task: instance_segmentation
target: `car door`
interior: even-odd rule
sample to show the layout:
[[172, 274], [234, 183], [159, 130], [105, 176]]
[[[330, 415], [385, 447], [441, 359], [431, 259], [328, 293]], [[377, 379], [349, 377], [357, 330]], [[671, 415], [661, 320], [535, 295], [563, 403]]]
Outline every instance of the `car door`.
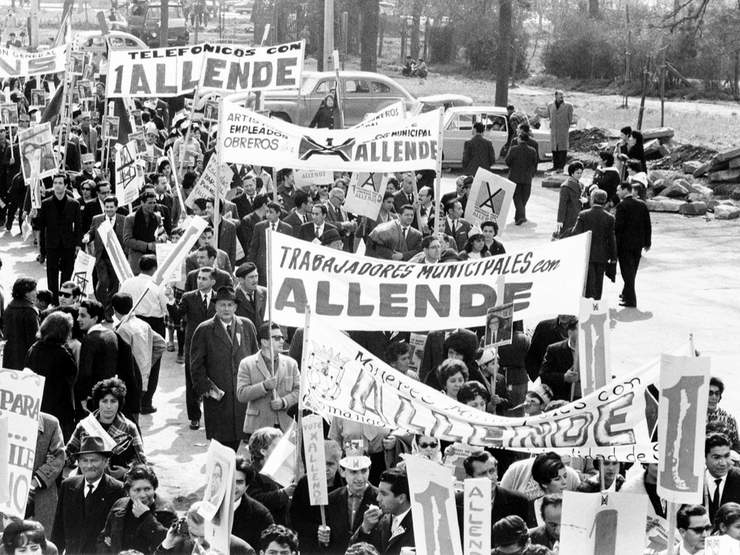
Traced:
[[318, 81], [309, 95], [303, 97], [302, 101], [303, 103], [300, 120], [298, 123], [299, 125], [308, 126], [319, 108], [325, 97], [331, 93], [335, 87], [336, 82], [334, 78], [326, 78]]
[[344, 93], [342, 99], [343, 103], [344, 119], [345, 127], [349, 127], [360, 122], [365, 114], [373, 111], [371, 101], [372, 97], [371, 90], [371, 81], [367, 79], [361, 78], [348, 77], [342, 79], [344, 87]]
[[483, 122], [485, 129], [483, 136], [492, 142], [496, 159], [498, 162], [503, 148], [507, 141], [508, 135], [508, 124], [506, 116], [502, 114], [484, 113], [477, 113], [474, 118], [476, 122]]
[[378, 80], [370, 80], [370, 93], [371, 97], [363, 117], [368, 113], [377, 112], [390, 105], [400, 101], [407, 101], [406, 96], [391, 83]]
[[443, 157], [445, 166], [461, 166], [463, 153], [464, 143], [471, 138], [474, 119], [474, 114], [466, 112], [458, 112], [452, 114], [446, 124], [443, 136]]

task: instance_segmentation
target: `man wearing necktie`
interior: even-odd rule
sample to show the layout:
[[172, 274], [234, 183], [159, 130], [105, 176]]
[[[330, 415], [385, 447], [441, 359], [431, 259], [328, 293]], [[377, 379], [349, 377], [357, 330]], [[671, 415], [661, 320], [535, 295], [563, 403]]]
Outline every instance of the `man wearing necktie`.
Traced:
[[299, 238], [310, 242], [320, 243], [321, 237], [324, 233], [330, 229], [336, 229], [335, 225], [326, 222], [328, 210], [325, 204], [315, 204], [312, 208], [312, 221], [301, 226], [299, 233]]
[[369, 235], [367, 241], [367, 255], [390, 260], [408, 260], [421, 251], [422, 236], [420, 232], [412, 226], [415, 215], [414, 206], [406, 204], [401, 209], [399, 219], [390, 221], [375, 227]]
[[266, 287], [258, 285], [259, 279], [259, 273], [256, 265], [252, 262], [246, 262], [237, 269], [235, 274], [238, 283], [236, 288], [237, 308], [236, 315], [249, 319], [254, 325], [257, 330], [264, 321], [267, 301], [267, 291]]
[[282, 221], [291, 226], [293, 236], [298, 238], [301, 226], [311, 221], [311, 213], [313, 202], [309, 194], [305, 191], [301, 190], [297, 190], [293, 197], [295, 207]]
[[[397, 214], [400, 214], [403, 206], [406, 205], [415, 205], [417, 192], [417, 188], [415, 175], [411, 172], [405, 172], [402, 176], [401, 189], [394, 194], [394, 207]], [[418, 227], [415, 213], [412, 223], [413, 227]]]
[[714, 524], [717, 510], [726, 503], [731, 502], [740, 503], [740, 470], [734, 467], [731, 458], [731, 445], [729, 439], [723, 434], [714, 432], [707, 435], [705, 442], [705, 460], [706, 470], [704, 474], [704, 504], [708, 511], [711, 522]]
[[214, 296], [215, 316], [199, 325], [194, 333], [190, 350], [191, 362], [190, 371], [196, 395], [202, 396], [204, 417], [207, 439], [214, 439], [236, 451], [244, 435], [242, 431], [245, 416], [246, 406], [238, 401], [236, 396], [238, 367], [242, 359], [258, 351], [256, 328], [249, 320], [235, 315], [236, 309], [236, 296], [232, 287], [221, 287]]
[[357, 224], [348, 213], [344, 210], [342, 206], [345, 200], [345, 190], [339, 187], [335, 187], [330, 191], [327, 206], [328, 211], [327, 216], [327, 221], [336, 227], [342, 238], [343, 246], [343, 250], [347, 252], [354, 252], [354, 235], [357, 228]]
[[108, 196], [104, 202], [104, 213], [93, 217], [89, 232], [83, 238], [83, 243], [87, 243], [88, 247], [92, 250], [91, 254], [95, 255], [95, 265], [93, 275], [93, 282], [95, 286], [95, 296], [104, 305], [106, 319], [111, 320], [113, 313], [111, 302], [112, 296], [118, 289], [120, 284], [111, 262], [110, 257], [97, 231], [98, 227], [106, 220], [110, 223], [120, 245], [123, 245], [123, 237], [125, 216], [117, 213], [118, 199], [114, 196]]
[[272, 201], [267, 204], [266, 216], [266, 220], [260, 222], [255, 226], [250, 245], [247, 254], [247, 261], [254, 262], [258, 269], [259, 284], [265, 287], [267, 279], [267, 232], [269, 230], [275, 233], [282, 233], [288, 235], [292, 235], [292, 229], [290, 225], [279, 220], [281, 212], [281, 206], [276, 202]]

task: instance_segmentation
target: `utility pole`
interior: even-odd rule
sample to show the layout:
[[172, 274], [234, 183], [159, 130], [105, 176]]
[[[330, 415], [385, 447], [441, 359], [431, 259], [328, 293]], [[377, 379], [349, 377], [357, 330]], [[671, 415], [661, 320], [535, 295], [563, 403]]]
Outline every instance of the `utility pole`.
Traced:
[[29, 44], [31, 49], [36, 49], [39, 44], [39, 22], [38, 15], [40, 7], [40, 3], [39, 0], [31, 0], [30, 6], [31, 8], [29, 18]]
[[334, 0], [324, 0], [324, 23], [323, 46], [323, 54], [324, 70], [329, 71], [337, 69], [332, 65], [332, 55], [335, 49], [334, 42]]
[[161, 0], [161, 8], [160, 31], [160, 39], [159, 41], [160, 47], [168, 47], [168, 15], [169, 0]]

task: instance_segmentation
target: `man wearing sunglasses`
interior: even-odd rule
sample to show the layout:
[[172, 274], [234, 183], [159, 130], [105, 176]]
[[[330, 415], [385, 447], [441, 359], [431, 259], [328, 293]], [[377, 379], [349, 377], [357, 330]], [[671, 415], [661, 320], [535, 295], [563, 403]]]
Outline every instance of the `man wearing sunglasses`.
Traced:
[[689, 555], [699, 553], [703, 553], [706, 538], [711, 534], [712, 528], [709, 517], [704, 506], [700, 505], [685, 505], [678, 511], [676, 519], [677, 528], [682, 538], [678, 553], [678, 555]]
[[61, 286], [59, 292], [59, 307], [70, 307], [79, 308], [79, 304], [81, 293], [80, 287], [74, 281], [66, 281]]

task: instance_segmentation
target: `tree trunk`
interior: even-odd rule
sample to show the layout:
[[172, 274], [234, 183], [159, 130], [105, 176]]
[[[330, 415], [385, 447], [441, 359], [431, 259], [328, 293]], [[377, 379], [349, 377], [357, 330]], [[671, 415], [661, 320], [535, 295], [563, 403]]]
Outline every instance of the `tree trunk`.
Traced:
[[377, 57], [378, 59], [382, 58], [385, 26], [385, 22], [386, 16], [381, 14], [379, 18], [378, 32], [378, 36]]
[[360, 4], [362, 25], [361, 30], [361, 70], [366, 71], [375, 72], [377, 68], [377, 47], [379, 20], [379, 0], [363, 0]]
[[424, 0], [414, 0], [412, 7], [412, 18], [410, 40], [410, 50], [409, 54], [415, 59], [419, 56], [420, 46], [420, 21], [422, 9], [424, 4]]
[[512, 0], [499, 0], [499, 44], [497, 56], [495, 101], [495, 105], [500, 106], [506, 106], [508, 102], [508, 96], [509, 80], [511, 63], [510, 63], [512, 47], [512, 31], [513, 7]]
[[589, 16], [590, 18], [595, 19], [600, 16], [599, 0], [589, 0], [588, 8]]

